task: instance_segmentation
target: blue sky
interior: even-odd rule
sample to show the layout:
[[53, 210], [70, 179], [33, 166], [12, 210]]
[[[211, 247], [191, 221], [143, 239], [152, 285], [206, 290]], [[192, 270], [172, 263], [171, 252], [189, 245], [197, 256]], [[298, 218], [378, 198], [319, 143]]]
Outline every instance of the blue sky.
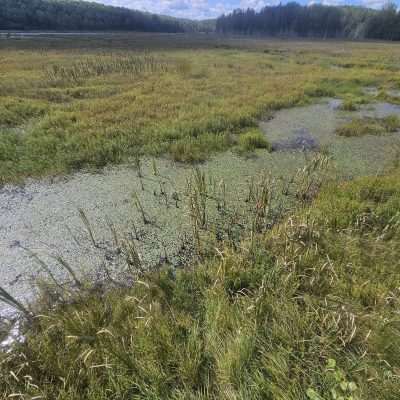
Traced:
[[[94, 0], [100, 3], [117, 6], [121, 6], [134, 9], [143, 10], [156, 13], [181, 17], [196, 19], [212, 18], [231, 11], [237, 8], [252, 8], [259, 9], [267, 5], [279, 4], [279, 0]], [[308, 4], [315, 2], [332, 5], [338, 5], [349, 4], [362, 5], [373, 8], [381, 8], [388, 0], [300, 0], [299, 3]]]

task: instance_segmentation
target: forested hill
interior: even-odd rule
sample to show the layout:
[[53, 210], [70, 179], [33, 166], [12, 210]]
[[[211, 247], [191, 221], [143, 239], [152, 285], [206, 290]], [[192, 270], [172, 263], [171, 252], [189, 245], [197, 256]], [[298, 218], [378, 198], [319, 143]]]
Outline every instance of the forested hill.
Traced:
[[124, 8], [107, 6], [96, 3], [77, 0], [0, 0], [0, 30], [124, 30], [154, 32], [180, 32], [196, 28], [195, 24], [191, 25], [187, 22], [172, 18], [159, 16]]
[[335, 38], [370, 39], [400, 40], [400, 14], [394, 4], [389, 4], [383, 9], [379, 11], [360, 7], [341, 7], [317, 5], [303, 6], [293, 2], [285, 5], [268, 6], [257, 12], [251, 9], [243, 10], [236, 10], [230, 14], [221, 16], [217, 21], [216, 26], [217, 31], [221, 33], [250, 34], [261, 34], [273, 36], [289, 36]]

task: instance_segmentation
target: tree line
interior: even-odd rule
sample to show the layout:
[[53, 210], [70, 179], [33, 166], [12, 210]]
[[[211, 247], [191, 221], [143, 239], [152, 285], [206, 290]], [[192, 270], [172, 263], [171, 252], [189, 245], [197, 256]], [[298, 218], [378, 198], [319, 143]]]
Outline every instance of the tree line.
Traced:
[[107, 6], [96, 3], [72, 0], [0, 0], [0, 30], [122, 30], [152, 32], [182, 32], [191, 28], [187, 21], [181, 21], [174, 18], [164, 17], [143, 12], [117, 7]]
[[400, 15], [395, 4], [389, 4], [379, 11], [361, 7], [347, 6], [340, 7], [319, 5], [303, 6], [294, 2], [285, 5], [267, 6], [257, 12], [252, 9], [243, 10], [239, 9], [227, 15], [223, 15], [216, 20], [216, 30], [220, 33], [247, 34], [257, 34], [275, 36], [287, 36], [331, 38], [373, 39], [400, 40]]
[[95, 30], [99, 31], [114, 30], [153, 32], [171, 32], [169, 33], [204, 31], [209, 32], [215, 30], [219, 33], [236, 34], [252, 34], [276, 36], [293, 36], [306, 37], [368, 39], [400, 40], [400, 13], [394, 4], [389, 4], [379, 11], [361, 7], [346, 6], [340, 7], [319, 5], [305, 6], [292, 2], [285, 5], [267, 6], [257, 12], [252, 9], [242, 10], [238, 9], [227, 15], [223, 15], [216, 20], [194, 21], [156, 15], [144, 12], [79, 0], [0, 0], [0, 30]]

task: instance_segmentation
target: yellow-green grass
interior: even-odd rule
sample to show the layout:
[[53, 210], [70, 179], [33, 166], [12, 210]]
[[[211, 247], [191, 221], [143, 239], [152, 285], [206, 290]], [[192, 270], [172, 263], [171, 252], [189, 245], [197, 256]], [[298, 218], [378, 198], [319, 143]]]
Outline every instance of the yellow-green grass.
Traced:
[[398, 316], [400, 276], [400, 174], [396, 170], [386, 176], [367, 178], [341, 184], [328, 184], [311, 206], [300, 210], [265, 234], [250, 238], [235, 249], [221, 247], [217, 256], [204, 261], [193, 269], [165, 270], [146, 274], [131, 288], [102, 291], [100, 287], [50, 311], [44, 309], [26, 333], [25, 343], [17, 344], [12, 353], [0, 354], [0, 392], [5, 398], [17, 394], [30, 398], [37, 396], [54, 399], [277, 399], [333, 399], [338, 398], [395, 400], [400, 392], [400, 328]]
[[[391, 44], [303, 41], [285, 41], [242, 39], [227, 39], [208, 36], [122, 34], [89, 38], [43, 38], [2, 41], [0, 51], [0, 182], [5, 183], [29, 177], [65, 173], [87, 166], [101, 167], [109, 163], [119, 163], [138, 153], [170, 156], [180, 161], [201, 161], [214, 152], [225, 150], [237, 143], [235, 136], [257, 126], [257, 120], [277, 109], [314, 101], [316, 97], [353, 95], [363, 98], [361, 88], [367, 85], [396, 84], [399, 80], [398, 73], [392, 70], [400, 50]], [[164, 67], [132, 73], [129, 60], [147, 56], [153, 57]], [[78, 79], [70, 79], [71, 72], [84, 68]], [[68, 71], [54, 79], [54, 70]], [[340, 68], [343, 62], [351, 62], [352, 68]], [[96, 70], [97, 65], [106, 67]]]

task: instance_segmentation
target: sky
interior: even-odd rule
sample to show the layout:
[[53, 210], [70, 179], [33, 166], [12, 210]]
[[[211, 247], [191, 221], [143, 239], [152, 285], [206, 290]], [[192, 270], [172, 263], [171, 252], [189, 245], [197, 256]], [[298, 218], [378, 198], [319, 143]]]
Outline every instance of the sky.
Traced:
[[[248, 8], [259, 9], [265, 6], [270, 5], [278, 4], [281, 0], [93, 0], [101, 3], [116, 6], [120, 6], [160, 14], [193, 19], [199, 19], [214, 18], [224, 13], [228, 13], [237, 8]], [[360, 5], [372, 8], [381, 8], [388, 0], [297, 0], [300, 4], [320, 3], [328, 5]], [[281, 1], [284, 3], [288, 1]]]

